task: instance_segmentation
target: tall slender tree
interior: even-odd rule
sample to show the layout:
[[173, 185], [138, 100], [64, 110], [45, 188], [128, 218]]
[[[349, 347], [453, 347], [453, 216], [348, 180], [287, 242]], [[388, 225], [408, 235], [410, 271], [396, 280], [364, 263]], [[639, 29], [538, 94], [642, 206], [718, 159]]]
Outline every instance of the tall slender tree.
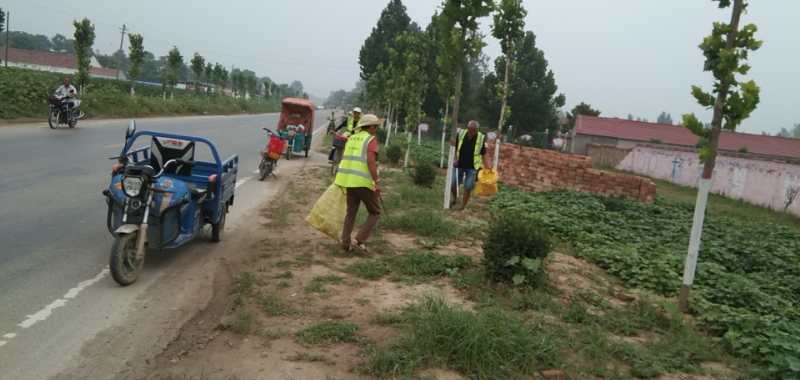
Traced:
[[[204, 69], [204, 75], [205, 81], [209, 86], [214, 83], [213, 75], [214, 73], [214, 67], [212, 63], [211, 62], [207, 62]], [[208, 93], [208, 88], [207, 91]]]
[[[442, 38], [442, 45], [438, 61], [444, 72], [453, 73], [454, 94], [452, 114], [452, 139], [456, 138], [457, 134], [464, 70], [468, 59], [478, 57], [484, 45], [479, 29], [478, 19], [489, 15], [493, 8], [493, 0], [444, 0], [440, 17], [440, 34]], [[451, 184], [453, 173], [453, 163], [455, 156], [455, 144], [451, 144], [448, 161], [447, 178], [445, 182], [444, 201], [444, 209], [450, 208]]]
[[692, 94], [700, 105], [714, 111], [710, 127], [706, 127], [694, 114], [683, 115], [683, 125], [708, 142], [700, 151], [700, 156], [704, 163], [702, 176], [699, 182], [691, 235], [683, 275], [683, 282], [679, 295], [679, 307], [682, 312], [689, 312], [689, 295], [694, 279], [708, 197], [712, 182], [721, 130], [733, 130], [754, 111], [760, 100], [760, 90], [754, 81], [741, 82], [737, 76], [747, 75], [751, 67], [745, 63], [751, 51], [758, 50], [763, 43], [755, 38], [757, 27], [753, 24], [749, 24], [740, 29], [741, 16], [749, 4], [744, 0], [711, 0], [718, 3], [720, 9], [728, 8], [733, 4], [730, 23], [718, 22], [714, 23], [711, 35], [705, 38], [699, 47], [705, 57], [704, 70], [712, 72], [715, 82], [711, 93], [704, 91], [698, 86], [692, 86]]
[[[504, 79], [502, 83], [501, 96], [501, 104], [498, 123], [498, 136], [502, 135], [502, 129], [504, 125], [509, 92], [509, 80], [511, 69], [514, 64], [514, 53], [517, 43], [521, 40], [524, 35], [525, 17], [527, 16], [527, 12], [522, 5], [522, 0], [500, 0], [495, 14], [493, 18], [492, 35], [500, 41], [502, 51], [505, 56]], [[497, 168], [500, 148], [500, 138], [496, 142], [496, 148], [493, 162], [495, 170]]]
[[200, 54], [196, 52], [190, 62], [192, 71], [194, 75], [195, 90], [199, 92], [199, 82], [201, 81], [203, 73], [205, 69], [205, 59]]
[[173, 45], [173, 47], [169, 52], [167, 58], [167, 65], [165, 73], [166, 84], [171, 88], [171, 96], [175, 97], [174, 96], [174, 89], [177, 84], [180, 72], [183, 65], [183, 57], [177, 47]]
[[134, 83], [138, 78], [141, 73], [141, 68], [145, 57], [143, 43], [143, 38], [140, 34], [132, 33], [129, 36], [129, 54], [130, 66], [128, 71], [128, 75], [131, 82], [131, 96], [134, 96]]
[[0, 33], [4, 32], [5, 30], [5, 16], [6, 18], [5, 12], [1, 6], [0, 8]]
[[388, 49], [394, 48], [396, 36], [408, 30], [411, 21], [401, 0], [390, 0], [388, 4], [381, 14], [376, 26], [373, 28], [371, 33], [365, 41], [359, 53], [359, 63], [361, 70], [361, 79], [368, 80], [375, 72], [380, 64], [388, 68], [389, 60], [389, 53]]
[[95, 28], [88, 18], [82, 20], [73, 22], [75, 30], [74, 34], [75, 46], [75, 51], [77, 59], [78, 71], [76, 81], [80, 87], [82, 92], [85, 91], [85, 87], [88, 83], [89, 79], [89, 71], [92, 53], [92, 49], [95, 39]]

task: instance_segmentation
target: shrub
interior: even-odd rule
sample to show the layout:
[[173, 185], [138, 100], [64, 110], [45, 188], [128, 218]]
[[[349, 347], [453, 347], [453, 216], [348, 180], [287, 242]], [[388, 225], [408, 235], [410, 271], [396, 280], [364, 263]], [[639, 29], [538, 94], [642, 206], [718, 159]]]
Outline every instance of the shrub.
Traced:
[[388, 147], [386, 155], [390, 163], [394, 164], [398, 164], [404, 153], [400, 145], [396, 144], [393, 144]]
[[436, 177], [436, 172], [429, 162], [419, 162], [415, 167], [412, 176], [413, 181], [415, 185], [428, 188], [432, 187], [435, 181]]
[[491, 223], [487, 238], [484, 243], [484, 259], [487, 277], [493, 281], [512, 281], [515, 285], [526, 284], [531, 285], [537, 283], [544, 275], [544, 261], [552, 248], [552, 243], [547, 231], [537, 223], [517, 213], [506, 213], [501, 215]]

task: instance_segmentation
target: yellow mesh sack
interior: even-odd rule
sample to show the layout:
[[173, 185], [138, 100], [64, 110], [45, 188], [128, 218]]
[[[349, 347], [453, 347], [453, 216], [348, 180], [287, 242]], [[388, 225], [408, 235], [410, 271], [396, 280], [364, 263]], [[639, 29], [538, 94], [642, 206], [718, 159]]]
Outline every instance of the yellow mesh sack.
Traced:
[[492, 196], [497, 193], [498, 189], [497, 183], [498, 181], [498, 176], [497, 172], [491, 169], [483, 169], [478, 172], [478, 179], [474, 193], [478, 196], [482, 196], [487, 197]]
[[306, 219], [309, 224], [316, 229], [337, 241], [341, 238], [341, 234], [346, 214], [346, 189], [340, 187], [332, 183], [314, 205]]

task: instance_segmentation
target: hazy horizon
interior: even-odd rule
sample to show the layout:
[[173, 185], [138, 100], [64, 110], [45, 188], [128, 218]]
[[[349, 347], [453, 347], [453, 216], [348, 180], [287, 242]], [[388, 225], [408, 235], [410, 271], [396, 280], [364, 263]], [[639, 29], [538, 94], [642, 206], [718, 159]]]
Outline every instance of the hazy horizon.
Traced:
[[[281, 83], [300, 80], [309, 93], [321, 98], [338, 89], [351, 89], [359, 78], [358, 52], [388, 1], [323, 1], [301, 0], [276, 4], [247, 0], [199, 3], [185, 0], [165, 2], [146, 0], [137, 3], [88, 0], [69, 2], [48, 2], [44, 0], [13, 0], [0, 3], [0, 7], [11, 11], [11, 29], [50, 36], [57, 33], [72, 36], [72, 20], [87, 17], [95, 24], [97, 37], [94, 48], [108, 55], [118, 49], [122, 23], [128, 24], [129, 30], [143, 35], [146, 50], [162, 56], [175, 44], [187, 58], [197, 51], [212, 62], [219, 62], [228, 67], [246, 68]], [[690, 94], [690, 86], [696, 83], [710, 89], [711, 74], [702, 71], [703, 56], [697, 46], [711, 30], [713, 20], [728, 20], [730, 10], [719, 11], [712, 1], [678, 0], [667, 2], [651, 0], [615, 0], [613, 4], [577, 0], [547, 1], [528, 1], [523, 2], [529, 13], [526, 28], [537, 34], [537, 44], [544, 52], [556, 77], [559, 88], [567, 97], [567, 109], [582, 101], [600, 109], [603, 116], [626, 118], [628, 114], [654, 121], [661, 111], [669, 112], [676, 122], [685, 112], [696, 112], [707, 121], [711, 113], [700, 108]], [[759, 26], [758, 38], [765, 41], [763, 48], [752, 54], [750, 75], [762, 88], [761, 105], [738, 131], [752, 133], [767, 132], [771, 134], [800, 122], [800, 110], [795, 106], [800, 79], [793, 71], [800, 57], [800, 34], [795, 31], [793, 19], [800, 11], [800, 1], [774, 0], [770, 2], [753, 2], [742, 21], [755, 23]], [[440, 1], [404, 0], [410, 17], [424, 28]], [[493, 60], [499, 53], [498, 44], [489, 36], [488, 29], [491, 19], [481, 20], [488, 45], [483, 51]]]

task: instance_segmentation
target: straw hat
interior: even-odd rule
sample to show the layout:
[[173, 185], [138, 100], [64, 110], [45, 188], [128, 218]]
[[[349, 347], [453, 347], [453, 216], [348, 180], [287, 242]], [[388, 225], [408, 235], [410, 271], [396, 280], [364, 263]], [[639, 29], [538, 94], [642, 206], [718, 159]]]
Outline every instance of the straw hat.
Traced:
[[382, 122], [376, 115], [372, 114], [368, 114], [363, 116], [362, 116], [358, 123], [357, 128], [361, 128], [380, 125]]

